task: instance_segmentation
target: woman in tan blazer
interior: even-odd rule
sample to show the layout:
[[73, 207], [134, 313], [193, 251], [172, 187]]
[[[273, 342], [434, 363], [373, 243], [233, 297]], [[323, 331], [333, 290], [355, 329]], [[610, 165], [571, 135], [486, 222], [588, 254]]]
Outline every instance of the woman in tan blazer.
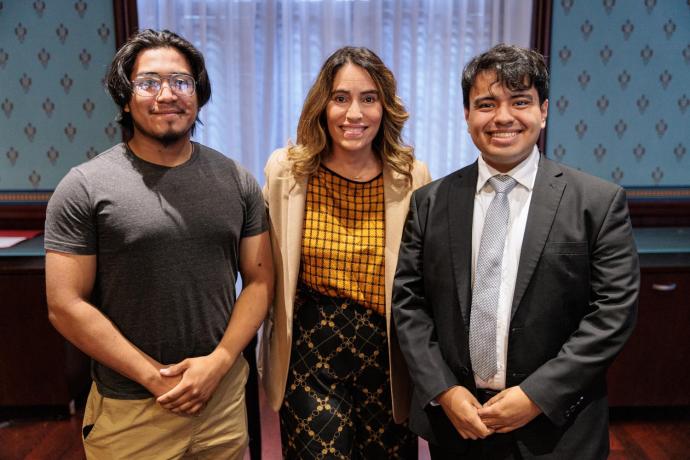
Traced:
[[410, 392], [407, 369], [391, 325], [391, 293], [402, 231], [412, 190], [431, 181], [426, 165], [414, 159], [413, 149], [401, 141], [401, 130], [408, 115], [396, 93], [396, 82], [391, 72], [373, 52], [365, 48], [342, 47], [327, 59], [306, 99], [298, 125], [297, 143], [274, 152], [266, 164], [264, 195], [270, 211], [272, 249], [277, 276], [275, 301], [269, 319], [264, 326], [260, 370], [270, 406], [280, 413], [283, 452], [286, 458], [416, 458], [416, 439], [402, 423], [408, 415]]

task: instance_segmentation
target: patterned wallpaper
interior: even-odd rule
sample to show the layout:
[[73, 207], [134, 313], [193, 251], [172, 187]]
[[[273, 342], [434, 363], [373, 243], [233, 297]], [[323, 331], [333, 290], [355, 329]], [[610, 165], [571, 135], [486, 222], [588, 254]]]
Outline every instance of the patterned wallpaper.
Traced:
[[[16, 192], [42, 190], [52, 190], [71, 167], [87, 160], [120, 140], [120, 131], [115, 121], [116, 107], [104, 90], [103, 77], [115, 52], [114, 21], [112, 2], [100, 0], [0, 0], [0, 192]], [[12, 194], [4, 193], [5, 199], [11, 199]], [[20, 197], [26, 194], [16, 193]]]
[[549, 156], [588, 172], [626, 186], [658, 187], [667, 186], [690, 186], [690, 0], [554, 0], [552, 26], [551, 65], [551, 88], [546, 150]]

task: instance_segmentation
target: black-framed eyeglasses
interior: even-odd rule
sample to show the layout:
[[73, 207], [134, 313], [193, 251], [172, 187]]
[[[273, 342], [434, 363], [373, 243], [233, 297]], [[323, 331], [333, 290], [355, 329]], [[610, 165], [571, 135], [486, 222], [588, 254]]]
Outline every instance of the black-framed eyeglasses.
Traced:
[[144, 97], [156, 97], [160, 92], [164, 81], [167, 81], [172, 92], [179, 95], [190, 96], [194, 94], [196, 85], [193, 77], [186, 74], [172, 73], [174, 74], [164, 75], [153, 74], [140, 76], [131, 81], [135, 94]]

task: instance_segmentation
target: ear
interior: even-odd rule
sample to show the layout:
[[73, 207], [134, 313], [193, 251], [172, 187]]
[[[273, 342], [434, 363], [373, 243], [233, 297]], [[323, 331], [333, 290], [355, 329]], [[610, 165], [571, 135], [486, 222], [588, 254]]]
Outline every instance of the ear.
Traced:
[[547, 98], [542, 104], [540, 108], [542, 121], [541, 119], [541, 128], [544, 128], [546, 124], [546, 120], [548, 115], [548, 109], [549, 101]]
[[466, 121], [468, 120], [469, 114], [469, 109], [465, 108], [464, 111], [464, 116]]

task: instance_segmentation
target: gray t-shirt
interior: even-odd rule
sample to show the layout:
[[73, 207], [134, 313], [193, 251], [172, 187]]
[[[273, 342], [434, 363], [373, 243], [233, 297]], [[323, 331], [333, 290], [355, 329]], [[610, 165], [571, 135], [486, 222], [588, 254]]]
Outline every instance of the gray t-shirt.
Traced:
[[[80, 255], [97, 255], [97, 275], [91, 302], [114, 323], [127, 339], [162, 364], [173, 364], [189, 357], [206, 355], [213, 351], [225, 332], [235, 298], [240, 238], [261, 234], [268, 229], [264, 202], [257, 182], [243, 167], [214, 150], [193, 142], [193, 154], [186, 163], [172, 168], [149, 163], [137, 157], [123, 144], [119, 144], [71, 170], [58, 185], [48, 205], [45, 233], [45, 249]], [[152, 396], [145, 388], [95, 361], [91, 373], [102, 395], [119, 399], [138, 399]]]

